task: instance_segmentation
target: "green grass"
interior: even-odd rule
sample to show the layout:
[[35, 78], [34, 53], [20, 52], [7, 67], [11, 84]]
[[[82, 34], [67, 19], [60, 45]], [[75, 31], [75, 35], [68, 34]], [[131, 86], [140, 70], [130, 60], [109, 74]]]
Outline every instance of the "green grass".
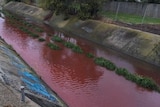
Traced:
[[116, 74], [121, 75], [122, 76], [128, 80], [129, 80], [136, 83], [136, 84], [140, 86], [148, 89], [153, 90], [160, 92], [160, 88], [155, 82], [155, 81], [150, 78], [141, 76], [136, 74], [131, 74], [130, 71], [129, 73], [127, 69], [123, 68], [117, 68], [116, 70]]
[[[143, 17], [141, 16], [130, 14], [122, 13], [118, 13], [117, 18], [116, 20], [127, 23], [137, 24], [141, 24], [142, 22]], [[160, 24], [160, 19], [158, 18], [145, 17], [144, 22], [142, 23], [147, 24]], [[101, 15], [108, 18], [115, 20], [116, 13], [114, 12], [102, 12]]]
[[106, 59], [101, 57], [98, 57], [94, 59], [94, 61], [96, 64], [106, 68], [107, 69], [113, 71], [116, 69], [116, 65], [109, 60]]
[[83, 53], [83, 51], [80, 46], [74, 44], [70, 42], [64, 42], [64, 46], [68, 48], [70, 48], [75, 52], [79, 53]]
[[54, 41], [59, 42], [63, 42], [63, 41], [60, 37], [55, 35], [55, 37], [54, 35], [51, 39]]
[[89, 58], [94, 58], [94, 55], [91, 53], [86, 53], [86, 56]]
[[39, 38], [38, 41], [43, 42], [46, 40], [43, 38]]
[[57, 45], [52, 43], [48, 43], [47, 46], [54, 50], [60, 50], [60, 47]]

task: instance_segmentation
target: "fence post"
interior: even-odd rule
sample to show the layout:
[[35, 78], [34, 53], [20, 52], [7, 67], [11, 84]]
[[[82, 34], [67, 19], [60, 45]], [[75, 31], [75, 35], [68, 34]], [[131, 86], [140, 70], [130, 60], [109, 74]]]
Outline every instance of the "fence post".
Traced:
[[148, 5], [146, 5], [146, 8], [144, 13], [143, 16], [141, 23], [142, 25], [144, 23], [144, 19], [145, 19], [148, 7]]
[[117, 17], [119, 12], [120, 2], [118, 2], [118, 5], [116, 11], [115, 22], [117, 19]]

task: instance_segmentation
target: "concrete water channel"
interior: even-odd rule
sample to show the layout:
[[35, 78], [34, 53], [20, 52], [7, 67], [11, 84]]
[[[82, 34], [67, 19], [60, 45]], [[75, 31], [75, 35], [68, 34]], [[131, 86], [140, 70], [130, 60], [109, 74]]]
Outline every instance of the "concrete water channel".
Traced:
[[[21, 57], [16, 53], [12, 47], [13, 46], [8, 45], [0, 36], [0, 86], [1, 84], [0, 91], [1, 89], [0, 94], [1, 98], [0, 99], [0, 104], [2, 107], [5, 106], [12, 106], [21, 107], [19, 106], [28, 107], [40, 107], [38, 106], [45, 107], [66, 107], [65, 103], [57, 96], [57, 94], [50, 89], [36, 74], [33, 70], [33, 69], [29, 67]], [[22, 92], [21, 87], [24, 87], [24, 89], [25, 96], [22, 100]], [[4, 18], [3, 14], [0, 16]]]
[[[0, 42], [0, 80], [4, 85], [8, 85], [8, 87], [14, 88], [12, 89], [18, 92], [16, 93], [20, 93], [21, 92], [20, 87], [23, 86], [25, 87], [25, 94], [26, 96], [34, 101], [42, 107], [62, 107], [64, 106], [60, 99], [57, 97], [56, 93], [55, 93], [49, 89], [46, 85], [35, 73], [22, 59], [18, 56], [14, 50], [1, 39]], [[16, 100], [19, 100], [20, 102], [21, 98], [20, 98]], [[6, 99], [2, 99], [0, 100], [4, 100]], [[2, 96], [1, 98], [3, 98]], [[35, 105], [33, 106], [35, 107]]]
[[[52, 29], [46, 28], [39, 34], [39, 36], [46, 39], [46, 41], [42, 43], [37, 40], [32, 38], [27, 34], [22, 31], [16, 26], [7, 19], [0, 19], [0, 36], [9, 44], [16, 50], [23, 59], [13, 56], [8, 49], [3, 46], [2, 45], [2, 49], [7, 56], [11, 57], [9, 61], [11, 65], [15, 66], [19, 70], [14, 70], [20, 82], [16, 86], [24, 85], [26, 88], [27, 96], [33, 100], [37, 102], [37, 98], [41, 103], [40, 105], [44, 105], [46, 101], [50, 102], [55, 103], [62, 106], [63, 102], [49, 89], [56, 91], [59, 96], [71, 107], [135, 107], [159, 107], [160, 105], [159, 98], [160, 100], [160, 94], [154, 91], [151, 91], [138, 86], [136, 84], [129, 81], [120, 76], [116, 75], [115, 73], [94, 64], [93, 60], [89, 59], [84, 55], [75, 53], [71, 50], [65, 47], [61, 44], [57, 44], [63, 49], [61, 50], [52, 50], [46, 46], [46, 42], [51, 42], [51, 37], [47, 34], [57, 35], [61, 37], [67, 41], [71, 41], [81, 46], [85, 51], [94, 53], [95, 55], [100, 57], [104, 57], [112, 61], [119, 67], [123, 67], [127, 68], [130, 72], [142, 75], [151, 77], [160, 85], [159, 73], [159, 68], [125, 55], [121, 54], [117, 51], [110, 50], [93, 43], [80, 38], [74, 37], [70, 35], [65, 35], [64, 33], [56, 31]], [[10, 70], [9, 74], [7, 71], [7, 80], [10, 80], [13, 73]], [[3, 76], [1, 80], [11, 85], [10, 81], [5, 81]], [[30, 66], [30, 67], [23, 63], [21, 63], [24, 59]], [[46, 100], [43, 103], [39, 98]], [[36, 72], [32, 72], [31, 66], [35, 71]], [[46, 87], [45, 82], [49, 87], [51, 88]], [[34, 73], [37, 72], [38, 76]], [[48, 105], [43, 107], [49, 107]], [[45, 83], [42, 81], [44, 79]]]

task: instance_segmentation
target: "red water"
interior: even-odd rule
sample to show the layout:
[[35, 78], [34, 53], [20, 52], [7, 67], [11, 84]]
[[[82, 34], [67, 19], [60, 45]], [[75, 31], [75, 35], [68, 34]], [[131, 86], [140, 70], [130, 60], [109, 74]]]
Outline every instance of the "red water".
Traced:
[[[42, 78], [55, 92], [57, 92], [60, 97], [71, 107], [160, 107], [160, 94], [156, 92], [147, 90], [139, 87], [135, 84], [117, 75], [113, 72], [107, 70], [94, 64], [92, 59], [87, 58], [85, 55], [72, 52], [70, 49], [66, 48], [61, 45], [62, 49], [57, 51], [49, 49], [45, 44], [46, 43], [41, 43], [37, 40], [30, 37], [16, 28], [15, 28], [3, 19], [0, 19], [0, 35], [7, 43], [12, 45], [13, 47], [20, 55]], [[129, 71], [134, 72], [152, 77], [155, 80], [160, 84], [159, 75], [160, 77], [160, 72], [159, 68], [146, 64], [129, 57], [122, 55], [110, 50], [106, 50], [96, 45], [84, 40], [76, 38], [69, 38], [78, 44], [84, 49], [89, 52], [93, 53], [97, 56], [101, 56], [111, 60], [116, 63], [116, 65], [127, 68]], [[45, 33], [40, 34], [45, 38], [48, 38]]]

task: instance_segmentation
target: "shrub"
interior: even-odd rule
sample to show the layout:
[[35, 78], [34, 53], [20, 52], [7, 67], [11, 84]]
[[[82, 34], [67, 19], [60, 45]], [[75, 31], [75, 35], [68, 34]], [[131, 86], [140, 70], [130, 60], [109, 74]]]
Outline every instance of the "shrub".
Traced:
[[54, 50], [60, 50], [60, 47], [58, 45], [50, 43], [48, 43], [47, 46]]

